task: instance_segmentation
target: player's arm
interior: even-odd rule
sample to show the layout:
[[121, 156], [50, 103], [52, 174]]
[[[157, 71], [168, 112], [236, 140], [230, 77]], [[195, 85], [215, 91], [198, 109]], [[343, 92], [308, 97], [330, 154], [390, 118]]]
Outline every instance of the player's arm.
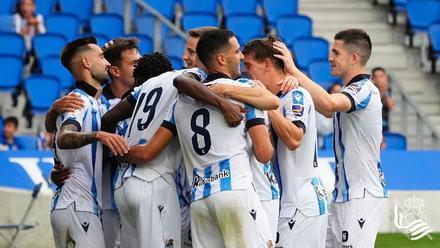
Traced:
[[79, 148], [85, 146], [94, 142], [100, 141], [104, 145], [108, 147], [112, 153], [122, 156], [128, 152], [128, 147], [122, 137], [118, 135], [101, 131], [95, 132], [81, 132], [78, 123], [74, 121], [66, 121], [62, 126], [57, 140], [57, 144], [60, 149], [74, 149]]
[[209, 89], [221, 96], [244, 102], [253, 106], [259, 109], [266, 110], [270, 110], [278, 108], [279, 104], [279, 99], [264, 87], [257, 85], [253, 87], [247, 87], [236, 85], [224, 84], [219, 83], [212, 85]]
[[181, 92], [195, 99], [204, 103], [215, 107], [222, 111], [226, 121], [230, 126], [236, 126], [240, 124], [243, 117], [244, 108], [238, 105], [232, 103], [228, 100], [224, 98], [217, 95], [191, 76], [191, 74], [185, 74], [176, 77], [173, 81], [174, 86]]
[[280, 55], [276, 54], [274, 56], [284, 61], [285, 70], [292, 75], [297, 78], [301, 86], [308, 90], [312, 96], [315, 106], [316, 110], [323, 115], [327, 117], [331, 117], [334, 112], [346, 112], [350, 111], [352, 107], [352, 103], [351, 99], [347, 96], [343, 94], [338, 93], [334, 94], [329, 94], [320, 86], [314, 82], [298, 69], [294, 63], [292, 58], [290, 52], [284, 43], [276, 41], [274, 44], [274, 48], [278, 50], [281, 54]]
[[78, 94], [71, 93], [59, 99], [54, 102], [46, 115], [45, 120], [45, 125], [46, 131], [50, 133], [54, 133], [56, 126], [56, 121], [58, 114], [65, 112], [72, 112], [76, 110], [80, 109], [84, 107], [84, 103], [80, 96], [76, 95]]
[[253, 151], [257, 160], [262, 163], [266, 163], [270, 161], [273, 155], [274, 150], [272, 145], [271, 142], [269, 133], [264, 123], [260, 124], [248, 128], [248, 132], [252, 141]]
[[137, 145], [131, 147], [127, 155], [119, 159], [120, 162], [124, 162], [137, 164], [138, 166], [146, 163], [156, 158], [157, 155], [167, 146], [170, 141], [174, 138], [175, 134], [168, 129], [163, 127], [160, 127], [149, 141], [147, 144]]
[[101, 122], [101, 130], [106, 132], [115, 133], [116, 129], [117, 123], [123, 120], [130, 118], [134, 110], [136, 104], [136, 100], [130, 95], [127, 95], [129, 96], [125, 98], [116, 105], [110, 110], [105, 113], [102, 117]]
[[271, 110], [273, 111], [268, 111], [268, 115], [273, 129], [277, 135], [288, 148], [290, 150], [295, 150], [301, 143], [302, 139], [304, 135], [304, 125], [300, 122], [293, 122], [284, 117], [279, 110]]

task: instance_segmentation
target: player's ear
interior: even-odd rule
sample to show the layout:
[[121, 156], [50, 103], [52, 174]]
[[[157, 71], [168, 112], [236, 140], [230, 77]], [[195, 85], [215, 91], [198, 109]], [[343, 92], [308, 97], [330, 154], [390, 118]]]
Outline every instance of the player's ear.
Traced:
[[110, 66], [109, 70], [109, 74], [110, 73], [112, 77], [120, 77], [120, 71], [118, 67], [114, 66]]
[[227, 65], [227, 60], [225, 55], [221, 53], [217, 55], [216, 56], [217, 63], [223, 66]]
[[265, 70], [267, 70], [273, 66], [272, 64], [272, 60], [271, 62], [270, 58], [266, 58], [265, 60], [264, 58], [264, 62], [263, 60]]
[[80, 60], [81, 65], [87, 68], [90, 68], [91, 64], [88, 57], [82, 57]]

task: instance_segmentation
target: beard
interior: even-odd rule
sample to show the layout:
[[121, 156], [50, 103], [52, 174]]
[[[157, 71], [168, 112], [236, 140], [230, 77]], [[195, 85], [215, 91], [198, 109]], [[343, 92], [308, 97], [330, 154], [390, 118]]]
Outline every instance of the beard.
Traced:
[[110, 78], [107, 72], [101, 75], [93, 75], [93, 78], [99, 83], [101, 84], [99, 85], [104, 85], [109, 82], [110, 82]]

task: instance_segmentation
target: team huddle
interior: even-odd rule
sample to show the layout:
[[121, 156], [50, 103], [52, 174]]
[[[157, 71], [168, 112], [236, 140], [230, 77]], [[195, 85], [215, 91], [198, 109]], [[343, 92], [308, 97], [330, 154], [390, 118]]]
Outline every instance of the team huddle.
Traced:
[[[55, 134], [55, 166], [50, 177], [58, 186], [51, 208], [51, 221], [56, 247], [266, 247], [373, 247], [387, 196], [384, 178], [380, 163], [380, 146], [382, 139], [381, 101], [379, 92], [363, 71], [371, 53], [371, 40], [364, 31], [356, 29], [343, 30], [336, 35], [329, 58], [333, 75], [342, 77], [344, 85], [340, 93], [330, 95], [297, 68], [287, 47], [273, 36], [251, 40], [242, 49], [232, 31], [211, 27], [202, 27], [190, 31], [185, 48], [186, 69], [174, 70], [168, 59], [159, 53], [147, 54], [141, 57], [135, 39], [117, 38], [100, 48], [92, 36], [71, 41], [61, 52], [61, 61], [77, 80], [76, 89], [53, 104], [46, 117], [46, 129]], [[333, 116], [336, 169], [332, 203], [320, 180], [315, 112], [329, 117]], [[243, 60], [245, 77], [241, 77], [240, 66]]]

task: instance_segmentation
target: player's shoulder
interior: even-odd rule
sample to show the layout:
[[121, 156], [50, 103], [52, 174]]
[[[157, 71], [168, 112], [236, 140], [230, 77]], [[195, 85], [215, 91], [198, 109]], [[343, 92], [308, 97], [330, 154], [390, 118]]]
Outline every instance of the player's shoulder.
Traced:
[[305, 102], [309, 102], [312, 101], [312, 98], [309, 92], [304, 88], [300, 86], [297, 87], [289, 91], [281, 97], [283, 101], [289, 100], [290, 102], [290, 99], [293, 103], [297, 103], [304, 104]]
[[68, 94], [73, 94], [80, 97], [83, 101], [86, 107], [87, 106], [91, 104], [94, 98], [86, 93], [86, 92], [80, 89], [74, 89]]

